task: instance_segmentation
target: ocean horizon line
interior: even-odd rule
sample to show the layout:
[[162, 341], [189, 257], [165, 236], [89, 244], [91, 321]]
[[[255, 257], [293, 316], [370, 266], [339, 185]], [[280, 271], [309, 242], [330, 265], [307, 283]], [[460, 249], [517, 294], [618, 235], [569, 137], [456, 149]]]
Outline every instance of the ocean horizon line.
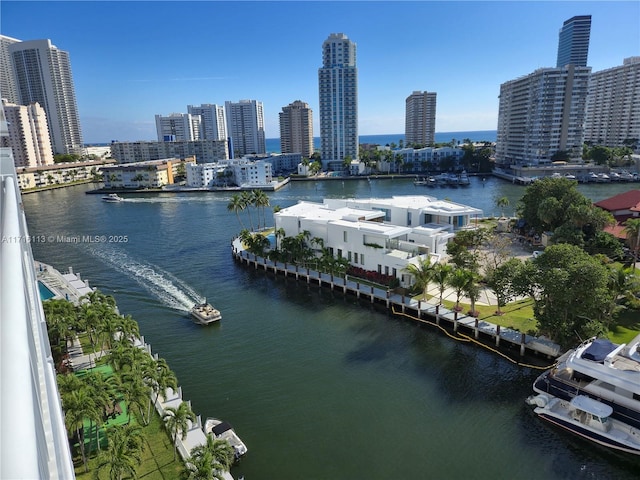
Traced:
[[[443, 143], [448, 142], [454, 139], [461, 141], [466, 138], [468, 138], [473, 141], [487, 141], [496, 142], [497, 130], [465, 130], [463, 131], [451, 131], [435, 132], [435, 139], [436, 143]], [[378, 143], [384, 145], [392, 143], [398, 143], [400, 139], [404, 140], [405, 133], [388, 133], [386, 134], [362, 134], [358, 136], [360, 143]], [[280, 137], [270, 137], [265, 139], [267, 143], [267, 152], [273, 153], [276, 143], [278, 151], [280, 147]], [[100, 143], [85, 143], [84, 147], [99, 146], [108, 146], [113, 142], [104, 142]], [[320, 137], [314, 135], [314, 145], [319, 147]], [[138, 141], [156, 141], [154, 140], [135, 140]]]

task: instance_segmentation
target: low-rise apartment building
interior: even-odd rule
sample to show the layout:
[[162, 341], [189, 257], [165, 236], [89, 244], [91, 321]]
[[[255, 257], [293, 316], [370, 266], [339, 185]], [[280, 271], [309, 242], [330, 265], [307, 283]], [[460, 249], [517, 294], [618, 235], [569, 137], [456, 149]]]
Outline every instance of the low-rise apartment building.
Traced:
[[115, 160], [110, 159], [108, 160], [99, 160], [80, 162], [67, 162], [44, 166], [26, 167], [20, 167], [16, 168], [19, 185], [21, 191], [32, 189], [60, 186], [77, 182], [88, 182], [94, 180], [99, 181], [101, 172], [104, 167], [115, 164]]
[[229, 187], [252, 188], [258, 188], [271, 187], [273, 182], [272, 167], [270, 163], [264, 160], [253, 160], [246, 158], [241, 159], [201, 164], [190, 164], [186, 165], [186, 183], [187, 187], [196, 188], [225, 188]]
[[178, 176], [180, 165], [185, 165], [185, 167], [195, 162], [195, 158], [191, 158], [183, 160], [174, 158], [115, 165], [102, 168], [104, 186], [106, 189], [123, 188], [143, 189], [144, 188], [160, 188], [174, 183], [174, 179]]
[[227, 140], [205, 139], [204, 140], [159, 142], [148, 141], [126, 142], [111, 142], [111, 156], [120, 163], [131, 163], [164, 159], [169, 158], [185, 159], [189, 157], [194, 157], [198, 163], [204, 163], [220, 161], [229, 159]]

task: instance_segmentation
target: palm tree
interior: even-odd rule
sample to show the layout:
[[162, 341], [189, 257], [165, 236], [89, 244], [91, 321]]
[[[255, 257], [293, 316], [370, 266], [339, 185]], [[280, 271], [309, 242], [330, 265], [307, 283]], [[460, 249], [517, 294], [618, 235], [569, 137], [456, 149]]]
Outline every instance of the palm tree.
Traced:
[[509, 200], [506, 196], [502, 196], [495, 201], [497, 207], [501, 209], [501, 217], [504, 217], [504, 210], [510, 205], [510, 201]]
[[90, 391], [91, 396], [95, 403], [96, 407], [96, 418], [94, 419], [96, 424], [96, 437], [97, 449], [100, 450], [100, 428], [109, 413], [113, 412], [116, 401], [116, 396], [115, 385], [116, 377], [112, 376], [108, 377], [103, 376], [102, 373], [93, 370], [88, 372], [84, 379]]
[[211, 468], [211, 476], [208, 478], [221, 478], [217, 475], [223, 471], [228, 471], [233, 463], [235, 458], [235, 453], [234, 449], [228, 441], [214, 438], [210, 433], [207, 437], [206, 444], [197, 446], [192, 449], [190, 461], [200, 464], [201, 462], [208, 462]]
[[144, 383], [142, 376], [139, 370], [134, 370], [130, 372], [121, 373], [118, 377], [118, 390], [122, 395], [127, 405], [127, 424], [129, 424], [131, 419], [131, 413], [134, 406], [142, 418], [142, 423], [146, 425], [148, 422], [145, 418], [144, 412], [150, 396], [151, 388]]
[[423, 293], [423, 301], [427, 301], [427, 295], [429, 284], [433, 277], [434, 273], [434, 266], [431, 261], [431, 256], [419, 258], [417, 264], [409, 263], [404, 270], [413, 276], [417, 287], [422, 289]]
[[270, 206], [270, 202], [269, 197], [264, 191], [260, 190], [254, 190], [254, 205], [262, 210], [263, 223], [263, 227], [266, 228], [266, 221], [265, 208]]
[[460, 309], [460, 299], [469, 281], [469, 278], [474, 274], [469, 270], [457, 268], [454, 268], [450, 274], [447, 280], [447, 284], [453, 289], [456, 295], [456, 302], [455, 309], [459, 311]]
[[245, 206], [240, 195], [235, 193], [231, 198], [230, 202], [227, 205], [227, 210], [235, 213], [240, 224], [242, 229], [244, 229], [244, 226], [241, 220], [238, 212], [244, 210]]
[[62, 398], [62, 403], [65, 414], [65, 425], [70, 434], [75, 434], [78, 440], [83, 463], [85, 468], [85, 472], [88, 472], [88, 465], [85, 451], [84, 424], [85, 419], [90, 418], [95, 418], [95, 412], [96, 408], [88, 388], [85, 387], [72, 391]]
[[243, 191], [240, 197], [243, 205], [244, 206], [243, 210], [246, 210], [248, 214], [250, 222], [250, 227], [251, 231], [254, 231], [252, 220], [251, 213], [249, 206], [252, 205], [253, 201], [253, 195], [249, 192], [247, 191]]
[[51, 299], [43, 302], [43, 310], [46, 318], [49, 341], [55, 353], [61, 357], [67, 353], [68, 340], [70, 333], [70, 328], [78, 325], [78, 313], [76, 308], [70, 301], [59, 299]]
[[177, 407], [167, 407], [164, 412], [163, 417], [166, 427], [173, 439], [174, 447], [174, 461], [176, 457], [178, 433], [183, 441], [186, 438], [189, 427], [189, 422], [195, 423], [196, 419], [196, 416], [187, 402], [183, 402]]
[[[169, 367], [165, 359], [159, 358], [154, 361], [154, 368], [152, 369], [152, 373], [147, 379], [147, 383], [155, 394], [155, 399], [152, 401], [154, 406], [157, 402], [158, 398], [161, 393], [165, 397], [167, 388], [177, 389], [177, 378], [174, 372]], [[151, 419], [150, 414], [151, 402], [149, 406], [148, 418]]]
[[209, 451], [205, 451], [200, 455], [194, 456], [192, 449], [192, 455], [189, 461], [185, 462], [185, 478], [188, 480], [211, 480], [215, 478], [218, 479], [215, 473], [213, 465], [214, 460], [212, 455]]
[[628, 240], [634, 254], [634, 270], [637, 268], [638, 258], [640, 247], [640, 218], [628, 218], [624, 223], [625, 228], [624, 229]]
[[129, 315], [117, 317], [116, 326], [116, 332], [120, 332], [120, 338], [125, 339], [132, 341], [140, 337], [139, 327], [137, 322]]
[[433, 277], [434, 280], [438, 285], [440, 297], [439, 298], [439, 303], [441, 306], [443, 299], [443, 293], [446, 288], [448, 280], [451, 274], [453, 269], [451, 265], [447, 264], [441, 264], [439, 263], [435, 265]]
[[107, 431], [108, 443], [108, 447], [98, 457], [98, 462], [95, 473], [95, 478], [98, 478], [100, 472], [104, 470], [108, 471], [110, 480], [121, 480], [126, 476], [130, 478], [137, 478], [136, 468], [142, 463], [142, 453], [144, 449], [144, 437], [139, 426], [129, 425], [117, 425], [112, 427]]
[[480, 296], [480, 287], [479, 282], [480, 278], [477, 272], [469, 269], [465, 269], [469, 274], [467, 278], [467, 282], [463, 288], [463, 292], [470, 300], [470, 307], [471, 315], [475, 316], [477, 313], [475, 309], [476, 302]]

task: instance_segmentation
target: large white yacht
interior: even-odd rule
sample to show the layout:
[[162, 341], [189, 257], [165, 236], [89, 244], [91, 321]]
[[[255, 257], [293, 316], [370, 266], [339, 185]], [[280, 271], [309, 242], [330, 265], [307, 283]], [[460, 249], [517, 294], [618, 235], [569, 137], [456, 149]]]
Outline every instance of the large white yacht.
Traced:
[[574, 349], [569, 351], [559, 358], [557, 366], [545, 372], [536, 379], [532, 389], [538, 393], [547, 393], [567, 401], [579, 395], [585, 395], [613, 407], [612, 417], [636, 428], [640, 428], [640, 334], [628, 344], [616, 344], [604, 339], [593, 338], [584, 342]]

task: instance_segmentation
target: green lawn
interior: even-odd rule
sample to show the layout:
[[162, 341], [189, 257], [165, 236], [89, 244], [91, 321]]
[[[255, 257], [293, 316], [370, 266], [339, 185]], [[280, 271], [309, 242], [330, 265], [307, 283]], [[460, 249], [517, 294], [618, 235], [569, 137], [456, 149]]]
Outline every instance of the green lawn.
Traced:
[[[524, 299], [513, 302], [502, 308], [503, 315], [496, 315], [497, 306], [493, 305], [476, 305], [476, 309], [480, 312], [479, 319], [504, 327], [511, 328], [529, 334], [536, 335], [537, 325], [533, 312], [533, 301], [530, 299]], [[640, 333], [640, 315], [638, 311], [628, 310], [624, 309], [619, 315], [615, 324], [610, 327], [608, 337], [612, 342], [620, 344], [627, 343]], [[461, 314], [466, 314], [470, 309], [469, 304], [459, 303], [462, 308]], [[443, 300], [445, 307], [452, 310], [455, 306], [455, 302]], [[421, 299], [420, 295], [416, 300]]]
[[[145, 449], [142, 456], [142, 463], [137, 470], [137, 478], [149, 480], [176, 480], [180, 478], [184, 468], [183, 462], [178, 454], [174, 460], [174, 451], [172, 441], [164, 428], [158, 413], [153, 413], [150, 425], [142, 427], [145, 440]], [[74, 458], [76, 476], [77, 480], [93, 480], [97, 463], [95, 452], [89, 460], [89, 472], [85, 473], [79, 452]], [[109, 480], [108, 471], [103, 470], [99, 476], [99, 480]]]
[[617, 318], [617, 324], [610, 327], [608, 337], [612, 342], [620, 344], [621, 343], [627, 343], [640, 333], [640, 313], [637, 311], [627, 310], [623, 310]]
[[[502, 315], [496, 315], [497, 307], [494, 305], [476, 305], [476, 310], [480, 312], [479, 319], [498, 325], [502, 327], [514, 329], [522, 332], [534, 334], [537, 328], [537, 324], [534, 318], [533, 311], [533, 301], [530, 299], [524, 299], [510, 303], [501, 309]], [[459, 303], [462, 308], [461, 314], [466, 314], [470, 309], [469, 304]], [[455, 306], [455, 302], [443, 300], [445, 307], [452, 310]]]
[[[142, 426], [142, 432], [145, 438], [145, 450], [142, 457], [143, 461], [137, 470], [137, 477], [152, 480], [172, 480], [180, 478], [181, 473], [184, 469], [183, 463], [179, 454], [174, 461], [174, 450], [172, 441], [165, 429], [160, 417], [153, 408], [152, 417], [149, 426], [143, 426], [136, 415], [132, 415], [130, 422]], [[97, 451], [91, 451], [89, 462], [89, 472], [85, 473], [80, 453], [76, 444], [73, 449], [77, 454], [74, 458], [75, 471], [78, 479], [90, 480], [94, 478], [94, 470], [97, 464]], [[126, 401], [118, 402], [122, 411], [107, 421], [106, 428], [115, 425], [125, 424], [129, 421]], [[86, 451], [96, 450], [96, 427], [91, 428], [88, 419], [85, 423], [85, 439]], [[101, 365], [91, 370], [100, 372], [107, 377], [113, 374], [113, 368], [109, 365]], [[100, 439], [101, 448], [105, 448], [107, 444], [105, 429], [101, 426]], [[99, 478], [105, 480], [109, 478], [108, 472], [103, 471]], [[88, 369], [75, 373], [80, 377], [87, 375]]]

